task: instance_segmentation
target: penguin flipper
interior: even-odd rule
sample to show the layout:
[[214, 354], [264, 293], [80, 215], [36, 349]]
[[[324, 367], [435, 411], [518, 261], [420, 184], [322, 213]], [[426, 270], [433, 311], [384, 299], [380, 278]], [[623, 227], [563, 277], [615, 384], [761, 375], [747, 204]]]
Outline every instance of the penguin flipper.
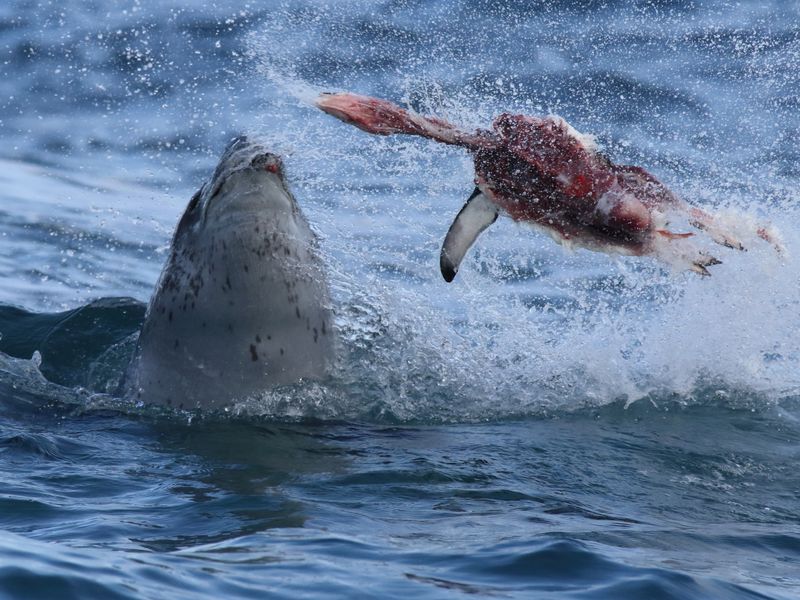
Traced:
[[443, 243], [440, 256], [440, 269], [445, 281], [450, 282], [454, 279], [460, 264], [468, 250], [480, 234], [488, 227], [498, 219], [500, 209], [492, 202], [476, 187], [473, 193], [462, 208], [451, 225]]

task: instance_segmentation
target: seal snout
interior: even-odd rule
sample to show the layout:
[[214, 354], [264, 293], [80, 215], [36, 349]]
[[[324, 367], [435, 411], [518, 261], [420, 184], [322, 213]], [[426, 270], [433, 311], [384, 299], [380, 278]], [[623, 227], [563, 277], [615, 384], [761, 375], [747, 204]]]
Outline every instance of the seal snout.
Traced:
[[246, 135], [241, 135], [232, 139], [225, 151], [215, 174], [215, 178], [220, 175], [227, 176], [242, 169], [252, 168], [280, 175], [282, 174], [282, 159], [278, 155], [268, 151], [263, 144]]
[[281, 157], [277, 155], [263, 150], [263, 148], [259, 148], [260, 152], [251, 160], [250, 167], [257, 169], [261, 169], [274, 174], [282, 174], [283, 166]]

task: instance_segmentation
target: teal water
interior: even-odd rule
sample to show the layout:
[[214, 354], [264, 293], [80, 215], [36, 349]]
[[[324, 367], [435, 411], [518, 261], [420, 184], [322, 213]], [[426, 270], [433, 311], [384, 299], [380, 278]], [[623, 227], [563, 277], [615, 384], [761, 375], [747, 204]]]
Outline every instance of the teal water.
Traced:
[[[796, 6], [784, 3], [719, 2], [537, 3], [472, 0], [264, 4], [153, 2], [11, 2], [0, 9], [0, 339], [0, 598], [489, 597], [544, 598], [800, 598], [800, 391], [797, 148], [800, 41]], [[271, 390], [220, 415], [172, 412], [124, 401], [116, 395], [176, 220], [230, 137], [245, 131], [285, 155], [290, 185], [318, 233], [333, 287], [340, 358], [329, 380]], [[753, 239], [746, 254], [723, 250], [711, 279], [671, 272], [650, 261], [569, 251], [503, 218], [480, 239], [452, 285], [442, 283], [437, 268], [440, 239], [473, 186], [468, 156], [421, 140], [370, 137], [310, 109], [306, 100], [322, 89], [344, 89], [391, 98], [467, 125], [484, 125], [500, 110], [561, 114], [582, 131], [594, 133], [616, 161], [643, 164], [688, 200], [723, 211], [734, 226], [769, 220], [779, 228], [788, 252], [780, 257]]]
[[157, 596], [314, 597], [460, 596], [465, 593], [492, 596], [603, 598], [707, 598], [792, 597], [798, 551], [796, 441], [800, 427], [780, 411], [733, 410], [717, 405], [659, 410], [644, 405], [626, 409], [618, 405], [521, 422], [462, 425], [381, 426], [335, 422], [277, 423], [254, 419], [191, 422], [168, 416], [119, 414], [107, 409], [65, 410], [63, 404], [35, 405], [35, 399], [3, 391], [13, 404], [4, 410], [2, 443], [4, 492], [2, 518], [3, 589], [8, 597], [153, 597]]

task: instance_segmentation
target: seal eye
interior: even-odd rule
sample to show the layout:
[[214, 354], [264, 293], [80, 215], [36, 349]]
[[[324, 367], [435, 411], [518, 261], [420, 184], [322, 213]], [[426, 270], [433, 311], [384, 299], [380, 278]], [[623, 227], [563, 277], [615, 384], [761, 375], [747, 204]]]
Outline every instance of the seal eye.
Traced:
[[194, 195], [189, 202], [185, 211], [187, 213], [192, 212], [196, 208], [200, 200], [201, 192], [199, 191], [194, 194]]
[[176, 231], [176, 235], [189, 226], [189, 225], [198, 221], [198, 217], [194, 214], [199, 204], [201, 196], [202, 188], [201, 190], [195, 193], [189, 202], [178, 224]]

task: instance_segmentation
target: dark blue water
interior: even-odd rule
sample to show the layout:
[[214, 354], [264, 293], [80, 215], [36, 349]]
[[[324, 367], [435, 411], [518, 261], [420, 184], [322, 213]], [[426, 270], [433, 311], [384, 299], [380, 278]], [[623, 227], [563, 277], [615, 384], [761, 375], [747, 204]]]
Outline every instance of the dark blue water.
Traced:
[[[0, 598], [484, 597], [553, 598], [800, 598], [800, 193], [800, 10], [786, 2], [525, 2], [477, 0], [242, 3], [29, 1], [11, 0], [0, 5], [0, 554]], [[230, 137], [245, 131], [285, 155], [291, 187], [319, 234], [332, 282], [341, 357], [330, 381], [278, 388], [221, 415], [166, 412], [115, 397], [176, 219]], [[776, 224], [789, 251], [782, 257], [752, 238], [746, 253], [714, 249], [722, 261], [710, 279], [669, 271], [648, 260], [566, 251], [545, 237], [502, 219], [479, 240], [450, 286], [438, 275], [438, 247], [450, 221], [472, 189], [471, 163], [463, 152], [417, 139], [374, 138], [314, 111], [307, 103], [317, 91], [342, 89], [386, 97], [470, 126], [485, 125], [500, 111], [561, 114], [580, 130], [593, 133], [616, 161], [642, 164], [694, 203], [721, 210], [744, 237], [752, 221]]]

